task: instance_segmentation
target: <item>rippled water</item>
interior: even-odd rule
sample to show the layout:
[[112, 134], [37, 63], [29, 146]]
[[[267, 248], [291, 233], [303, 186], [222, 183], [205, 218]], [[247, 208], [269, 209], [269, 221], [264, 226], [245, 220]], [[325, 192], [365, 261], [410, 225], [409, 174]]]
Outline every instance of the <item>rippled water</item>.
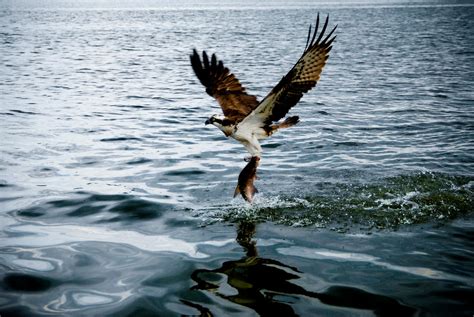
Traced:
[[[305, 2], [235, 6], [232, 2], [196, 4], [184, 1], [179, 4], [111, 2], [36, 2], [0, 3], [0, 207], [0, 316], [87, 315], [147, 316], [152, 315], [326, 315], [339, 316], [370, 315], [473, 315], [474, 284], [474, 222], [472, 218], [474, 173], [474, 5], [463, 3], [405, 3], [325, 4]], [[264, 152], [256, 185], [260, 192], [253, 207], [231, 196], [246, 153], [243, 147], [203, 121], [219, 109], [193, 75], [188, 59], [193, 48], [215, 52], [251, 92], [262, 99], [299, 57], [304, 47], [308, 25], [319, 12], [331, 15], [331, 25], [338, 24], [337, 39], [319, 85], [290, 112], [303, 120], [295, 127], [277, 134], [263, 144]]]

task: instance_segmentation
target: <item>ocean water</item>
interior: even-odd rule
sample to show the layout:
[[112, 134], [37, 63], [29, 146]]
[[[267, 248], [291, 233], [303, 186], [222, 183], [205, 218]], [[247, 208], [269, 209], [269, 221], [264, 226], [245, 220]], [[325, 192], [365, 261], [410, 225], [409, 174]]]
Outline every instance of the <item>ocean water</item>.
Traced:
[[[405, 2], [389, 1], [323, 3], [319, 2], [252, 2], [138, 1], [21, 1], [0, 1], [0, 316], [17, 316], [473, 316], [474, 287], [474, 5], [468, 1]], [[244, 166], [245, 149], [213, 127], [203, 125], [207, 117], [221, 111], [194, 76], [188, 59], [193, 48], [216, 53], [250, 92], [262, 99], [298, 59], [304, 48], [308, 28], [318, 13], [330, 15], [330, 26], [338, 25], [336, 41], [319, 83], [289, 114], [301, 116], [301, 123], [263, 142], [264, 151], [255, 185], [260, 191], [253, 206], [232, 197], [239, 172]]]

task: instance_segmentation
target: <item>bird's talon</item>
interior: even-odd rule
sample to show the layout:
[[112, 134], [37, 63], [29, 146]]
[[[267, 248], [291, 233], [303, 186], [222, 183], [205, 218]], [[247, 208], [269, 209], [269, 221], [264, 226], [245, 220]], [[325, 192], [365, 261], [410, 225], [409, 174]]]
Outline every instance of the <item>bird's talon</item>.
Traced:
[[244, 158], [244, 160], [245, 162], [249, 162], [253, 159], [255, 159], [257, 162], [260, 161], [260, 156], [256, 155], [254, 156], [249, 156]]

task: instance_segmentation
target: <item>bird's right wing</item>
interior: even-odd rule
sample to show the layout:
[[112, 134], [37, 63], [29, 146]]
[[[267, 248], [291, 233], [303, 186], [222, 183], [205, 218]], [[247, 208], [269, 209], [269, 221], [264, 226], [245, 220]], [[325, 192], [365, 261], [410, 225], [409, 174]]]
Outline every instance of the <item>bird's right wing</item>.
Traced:
[[247, 116], [239, 125], [253, 125], [270, 124], [283, 118], [294, 105], [296, 105], [303, 95], [315, 86], [325, 65], [332, 47], [332, 43], [336, 36], [331, 37], [337, 26], [323, 39], [324, 34], [327, 28], [329, 17], [327, 17], [324, 25], [319, 35], [316, 40], [319, 23], [319, 13], [318, 15], [315, 30], [311, 38], [311, 27], [310, 25], [306, 47], [301, 57], [289, 72], [280, 81], [263, 100], [254, 111]]
[[247, 94], [244, 87], [240, 83], [233, 73], [231, 73], [228, 68], [224, 66], [222, 61], [218, 61], [214, 53], [210, 61], [206, 52], [204, 50], [202, 60], [195, 49], [190, 57], [193, 70], [200, 81], [206, 88], [206, 92], [217, 100], [224, 114], [230, 121], [239, 122], [258, 106], [259, 102], [255, 96]]

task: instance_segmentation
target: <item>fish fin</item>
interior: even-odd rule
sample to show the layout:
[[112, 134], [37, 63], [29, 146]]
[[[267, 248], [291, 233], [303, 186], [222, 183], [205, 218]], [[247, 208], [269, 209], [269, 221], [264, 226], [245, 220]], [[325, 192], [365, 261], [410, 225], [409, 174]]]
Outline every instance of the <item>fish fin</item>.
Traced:
[[260, 192], [258, 190], [256, 187], [253, 187], [253, 195]]
[[240, 191], [238, 183], [237, 185], [234, 192], [234, 197], [233, 195], [234, 199], [236, 196], [240, 194]]

